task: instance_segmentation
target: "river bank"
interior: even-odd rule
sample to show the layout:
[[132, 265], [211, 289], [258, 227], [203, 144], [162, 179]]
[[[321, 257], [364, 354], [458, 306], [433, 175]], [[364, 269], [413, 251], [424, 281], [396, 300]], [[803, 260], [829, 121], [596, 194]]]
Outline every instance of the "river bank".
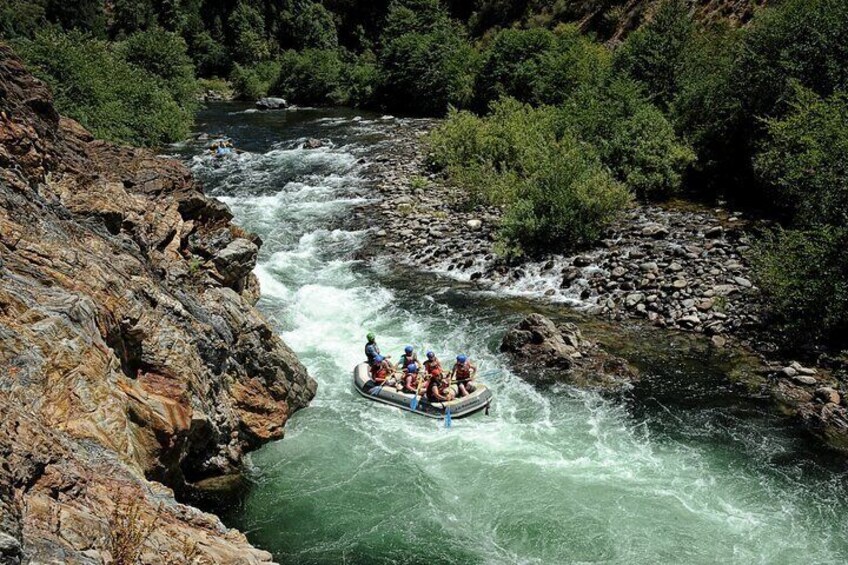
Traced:
[[507, 262], [497, 256], [496, 230], [502, 214], [498, 207], [473, 205], [441, 176], [427, 168], [424, 136], [438, 122], [418, 119], [405, 134], [396, 136], [391, 156], [377, 164], [374, 172], [381, 201], [358, 211], [372, 227], [373, 239], [366, 254], [470, 284], [482, 292], [494, 292], [572, 308], [589, 316], [614, 323], [633, 321], [659, 328], [703, 335], [711, 347], [740, 349], [745, 357], [755, 361], [729, 375], [740, 386], [740, 394], [769, 398], [774, 410], [788, 417], [828, 447], [848, 455], [848, 416], [844, 399], [845, 363], [819, 364], [784, 358], [771, 342], [765, 320], [763, 299], [754, 283], [748, 258], [752, 240], [750, 221], [734, 211], [677, 201], [662, 206], [637, 203], [623, 214], [596, 248], [573, 254], [552, 253], [539, 259]]

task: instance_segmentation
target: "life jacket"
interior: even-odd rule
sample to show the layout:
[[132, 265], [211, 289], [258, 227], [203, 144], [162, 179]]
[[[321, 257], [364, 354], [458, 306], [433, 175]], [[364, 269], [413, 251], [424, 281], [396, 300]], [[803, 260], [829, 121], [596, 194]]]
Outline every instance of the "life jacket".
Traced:
[[400, 358], [400, 363], [403, 368], [406, 368], [409, 364], [413, 363], [417, 363], [417, 357], [414, 352], [411, 356], [404, 353]]
[[471, 368], [470, 364], [467, 360], [465, 363], [461, 364], [457, 363], [454, 367], [455, 377], [456, 375], [457, 380], [466, 380], [470, 378], [471, 374]]
[[381, 381], [385, 380], [388, 375], [388, 370], [382, 362], [378, 364], [373, 364], [371, 367], [371, 375], [373, 380], [377, 381]]
[[440, 364], [438, 360], [431, 360], [433, 361], [427, 360], [424, 364], [426, 370], [428, 374], [436, 376], [440, 376], [442, 373], [442, 369]]

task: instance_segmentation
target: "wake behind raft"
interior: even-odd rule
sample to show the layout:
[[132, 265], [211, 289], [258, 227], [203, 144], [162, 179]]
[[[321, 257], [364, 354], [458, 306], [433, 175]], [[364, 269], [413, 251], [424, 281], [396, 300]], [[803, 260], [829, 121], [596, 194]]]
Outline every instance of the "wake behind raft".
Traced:
[[446, 402], [430, 402], [422, 397], [413, 411], [412, 406], [415, 395], [402, 392], [396, 388], [388, 385], [382, 387], [374, 394], [375, 390], [371, 381], [367, 363], [361, 363], [354, 368], [353, 375], [354, 387], [364, 398], [377, 402], [389, 405], [427, 417], [437, 419], [443, 419], [448, 411], [453, 419], [465, 417], [488, 408], [492, 400], [492, 392], [483, 384], [477, 382], [475, 391], [467, 396]]

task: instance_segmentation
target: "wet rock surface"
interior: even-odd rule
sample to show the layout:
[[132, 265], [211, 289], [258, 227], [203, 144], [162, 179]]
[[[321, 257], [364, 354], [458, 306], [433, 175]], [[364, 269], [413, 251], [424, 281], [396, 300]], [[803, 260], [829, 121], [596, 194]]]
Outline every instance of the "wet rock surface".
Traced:
[[284, 109], [288, 107], [288, 103], [285, 99], [277, 97], [265, 97], [256, 101], [255, 105], [258, 109], [263, 110], [271, 110]]
[[578, 327], [573, 324], [556, 325], [549, 319], [539, 314], [531, 314], [506, 333], [499, 349], [508, 355], [517, 371], [533, 382], [543, 383], [553, 381], [564, 382], [585, 388], [592, 388], [612, 392], [624, 390], [638, 378], [638, 372], [623, 359], [609, 354], [596, 344], [584, 338]]
[[226, 529], [217, 518], [174, 501], [211, 478], [238, 474], [246, 451], [281, 435], [287, 418], [311, 399], [317, 385], [253, 306], [258, 286], [252, 272], [259, 240], [232, 224], [227, 206], [205, 196], [182, 164], [143, 151], [96, 140], [76, 122], [58, 117], [47, 88], [29, 75], [9, 49], [0, 46], [0, 385], [0, 562], [104, 563], [114, 559], [107, 538], [115, 529], [115, 510], [125, 498], [137, 506], [139, 515], [156, 523], [142, 545], [140, 563], [185, 562], [187, 553], [213, 563], [266, 563], [272, 556], [249, 545], [242, 534]]

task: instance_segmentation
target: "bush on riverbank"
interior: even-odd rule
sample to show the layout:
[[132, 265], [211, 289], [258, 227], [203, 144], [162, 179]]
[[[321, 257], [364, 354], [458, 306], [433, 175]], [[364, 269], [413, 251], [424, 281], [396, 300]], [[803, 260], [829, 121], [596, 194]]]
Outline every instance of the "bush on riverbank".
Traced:
[[434, 164], [448, 169], [452, 181], [464, 189], [470, 200], [504, 206], [506, 211], [500, 230], [500, 251], [506, 255], [518, 255], [584, 247], [597, 241], [609, 224], [630, 200], [628, 190], [609, 173], [592, 145], [579, 140], [574, 131], [569, 130], [558, 133], [558, 110], [553, 107], [535, 108], [512, 99], [504, 99], [493, 104], [490, 115], [483, 118], [466, 111], [452, 111], [445, 123], [430, 134], [429, 139]]
[[238, 98], [248, 100], [255, 100], [268, 95], [279, 79], [281, 66], [277, 61], [264, 61], [251, 66], [234, 65], [230, 78], [231, 85]]
[[100, 138], [138, 145], [159, 145], [183, 139], [188, 133], [194, 117], [196, 85], [193, 77], [185, 72], [186, 55], [184, 44], [170, 38], [166, 49], [160, 49], [149, 37], [115, 46], [79, 32], [64, 33], [48, 30], [37, 34], [32, 40], [18, 41], [16, 45], [35, 75], [52, 85], [57, 109], [63, 114], [76, 119]]
[[824, 344], [838, 348], [848, 348], [848, 237], [848, 228], [826, 226], [803, 230], [778, 230], [766, 235], [757, 246], [754, 256], [755, 274], [768, 302], [771, 322], [787, 347], [794, 349]]

